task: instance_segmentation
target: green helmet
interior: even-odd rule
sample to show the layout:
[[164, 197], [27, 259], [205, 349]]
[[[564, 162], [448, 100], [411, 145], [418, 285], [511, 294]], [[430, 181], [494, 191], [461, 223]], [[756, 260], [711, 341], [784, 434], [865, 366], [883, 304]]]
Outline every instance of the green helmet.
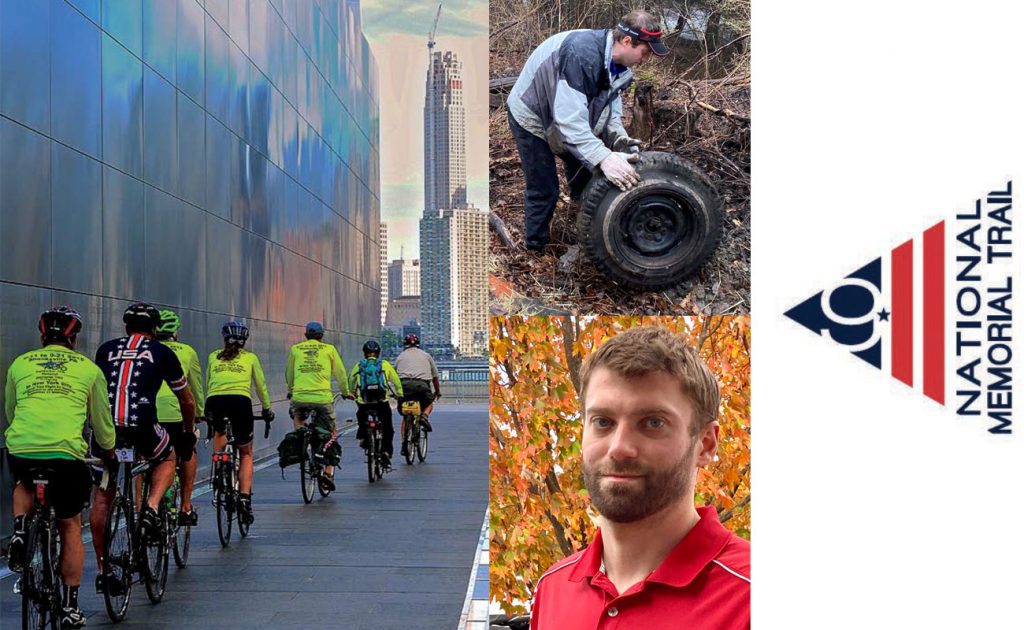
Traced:
[[176, 312], [168, 309], [160, 310], [160, 320], [156, 330], [157, 334], [170, 335], [176, 332], [180, 329], [181, 325], [180, 319]]

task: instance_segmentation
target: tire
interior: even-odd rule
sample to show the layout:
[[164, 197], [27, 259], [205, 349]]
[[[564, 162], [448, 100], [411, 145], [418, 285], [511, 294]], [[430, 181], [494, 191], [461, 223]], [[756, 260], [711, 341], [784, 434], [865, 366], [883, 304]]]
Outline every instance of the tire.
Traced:
[[218, 462], [215, 477], [215, 496], [214, 501], [216, 505], [218, 536], [222, 547], [227, 547], [230, 541], [234, 506], [231, 492], [232, 484], [229, 478], [230, 472], [224, 462]]
[[642, 290], [659, 290], [673, 287], [698, 271], [716, 248], [721, 237], [723, 208], [722, 200], [706, 175], [689, 162], [673, 154], [660, 152], [644, 152], [636, 166], [642, 183], [628, 191], [622, 192], [598, 172], [587, 185], [581, 197], [578, 224], [579, 237], [588, 256], [599, 269], [619, 283]]
[[416, 452], [419, 462], [423, 463], [426, 459], [428, 448], [428, 434], [417, 418], [418, 434], [418, 439], [416, 443]]
[[413, 451], [414, 447], [413, 440], [413, 430], [414, 418], [411, 416], [406, 416], [405, 422], [406, 428], [403, 437], [403, 441], [406, 446], [406, 453], [404, 457], [408, 465], [412, 465], [415, 460], [415, 455]]
[[121, 622], [125, 617], [131, 597], [133, 557], [132, 550], [134, 542], [126, 504], [122, 496], [119, 494], [114, 497], [109, 509], [104, 533], [105, 537], [103, 552], [105, 573], [113, 576], [115, 581], [121, 583], [123, 594], [115, 597], [110, 594], [108, 589], [103, 595], [105, 605], [108, 615], [113, 622]]
[[[175, 563], [178, 568], [185, 568], [187, 563], [190, 550], [191, 532], [192, 527], [179, 525], [175, 521], [172, 525], [173, 537], [172, 546]], [[172, 518], [176, 519], [182, 510], [183, 500], [183, 490], [179, 480], [178, 481], [176, 476], [174, 495], [174, 503], [175, 509], [172, 514]]]
[[[231, 495], [233, 498], [234, 513], [236, 517], [238, 531], [242, 538], [247, 537], [251, 525], [243, 519], [239, 517], [240, 495], [240, 461], [236, 452], [231, 464], [232, 476], [232, 490]], [[250, 511], [251, 509], [251, 494], [250, 496]]]
[[168, 573], [170, 537], [169, 526], [169, 515], [162, 500], [158, 513], [162, 526], [162, 533], [157, 542], [150, 544], [144, 541], [142, 547], [142, 564], [145, 574], [145, 585], [148, 597], [153, 604], [159, 603], [164, 595]]
[[377, 478], [377, 464], [379, 444], [378, 445], [376, 429], [369, 431], [368, 442], [369, 440], [369, 447], [367, 450], [367, 470], [369, 482], [374, 483]]
[[303, 438], [303, 443], [302, 460], [300, 463], [300, 480], [302, 492], [302, 496], [305, 504], [311, 503], [314, 497], [314, 486], [318, 485], [315, 474], [315, 468], [313, 460], [313, 448], [310, 434], [307, 431]]
[[59, 625], [59, 616], [54, 620], [54, 588], [59, 590], [56, 597], [60, 598], [57, 570], [59, 560], [50, 553], [49, 534], [38, 517], [34, 517], [29, 522], [26, 532], [26, 541], [24, 563], [21, 580], [22, 614], [22, 627], [35, 629], [53, 626], [55, 620]]

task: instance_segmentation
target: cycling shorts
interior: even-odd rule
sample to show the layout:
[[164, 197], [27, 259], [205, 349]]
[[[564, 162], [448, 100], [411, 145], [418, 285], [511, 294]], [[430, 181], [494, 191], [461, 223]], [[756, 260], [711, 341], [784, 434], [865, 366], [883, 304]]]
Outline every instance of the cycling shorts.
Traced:
[[159, 424], [163, 427], [168, 434], [176, 454], [180, 457], [180, 454], [186, 451], [191, 443], [191, 439], [188, 433], [184, 432], [184, 426], [183, 422], [160, 422]]
[[[136, 460], [145, 459], [155, 464], [164, 461], [172, 451], [172, 440], [167, 431], [159, 424], [150, 424], [131, 427], [115, 427], [116, 443], [116, 448], [134, 448]], [[93, 483], [99, 485], [102, 479], [103, 466], [91, 466]], [[98, 458], [101, 451], [93, 438], [91, 446], [92, 455]], [[111, 471], [111, 479], [116, 479], [120, 466], [119, 462]]]
[[37, 468], [48, 468], [53, 471], [47, 478], [46, 496], [58, 519], [68, 519], [76, 516], [89, 505], [91, 480], [89, 468], [83, 461], [75, 459], [36, 459], [19, 457], [8, 453], [7, 458], [15, 482], [21, 484], [34, 494], [34, 481], [32, 471]]
[[409, 400], [416, 400], [420, 402], [422, 410], [434, 401], [434, 397], [431, 383], [425, 380], [419, 379], [406, 379], [401, 379], [404, 394], [403, 398]]
[[205, 411], [208, 419], [214, 430], [219, 433], [225, 433], [227, 422], [230, 422], [233, 436], [233, 444], [237, 446], [244, 446], [251, 443], [254, 438], [254, 421], [251, 398], [241, 395], [224, 394], [211, 396], [207, 399]]
[[314, 425], [323, 427], [332, 431], [336, 431], [336, 415], [334, 411], [333, 405], [329, 404], [297, 402], [293, 400], [290, 405], [289, 414], [293, 419], [298, 419], [301, 414], [308, 410], [315, 413]]

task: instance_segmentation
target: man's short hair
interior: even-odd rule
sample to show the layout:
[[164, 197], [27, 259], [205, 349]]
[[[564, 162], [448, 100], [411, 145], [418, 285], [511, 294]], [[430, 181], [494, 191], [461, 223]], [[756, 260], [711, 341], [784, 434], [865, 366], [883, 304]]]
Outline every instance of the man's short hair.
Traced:
[[[656, 31], [660, 31], [660, 22], [655, 16], [648, 12], [641, 10], [634, 10], [623, 17], [620, 22], [637, 31], [641, 30]], [[613, 41], [617, 42], [621, 41], [627, 35], [617, 28], [613, 29]], [[645, 42], [635, 41], [631, 41], [634, 47]]]
[[580, 398], [585, 404], [587, 386], [591, 376], [598, 367], [603, 367], [623, 377], [634, 378], [657, 372], [665, 372], [675, 377], [680, 383], [683, 394], [693, 403], [694, 421], [689, 431], [695, 436], [703, 427], [716, 420], [720, 397], [718, 384], [715, 376], [690, 345], [680, 336], [664, 328], [656, 326], [645, 326], [629, 329], [611, 338], [585, 359], [581, 371], [581, 387]]

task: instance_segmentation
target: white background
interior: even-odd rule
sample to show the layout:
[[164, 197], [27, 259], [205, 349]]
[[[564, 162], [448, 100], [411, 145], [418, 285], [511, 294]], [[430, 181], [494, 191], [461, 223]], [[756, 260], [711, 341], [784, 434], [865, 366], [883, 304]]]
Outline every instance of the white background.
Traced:
[[[1024, 628], [1024, 454], [1020, 437], [989, 436], [979, 421], [963, 419], [782, 316], [787, 309], [935, 223], [973, 205], [975, 199], [1015, 176], [1015, 213], [1024, 201], [1024, 93], [1024, 9], [1020, 4], [987, 0], [956, 4], [917, 2], [753, 2], [753, 427], [753, 608], [755, 628]], [[1015, 393], [1024, 398], [1024, 300], [1016, 300]], [[1014, 246], [1016, 266], [1024, 270], [1024, 247]], [[1024, 273], [1018, 273], [1015, 287], [1024, 296]], [[1015, 417], [1017, 433], [1024, 433], [1023, 415]]]

